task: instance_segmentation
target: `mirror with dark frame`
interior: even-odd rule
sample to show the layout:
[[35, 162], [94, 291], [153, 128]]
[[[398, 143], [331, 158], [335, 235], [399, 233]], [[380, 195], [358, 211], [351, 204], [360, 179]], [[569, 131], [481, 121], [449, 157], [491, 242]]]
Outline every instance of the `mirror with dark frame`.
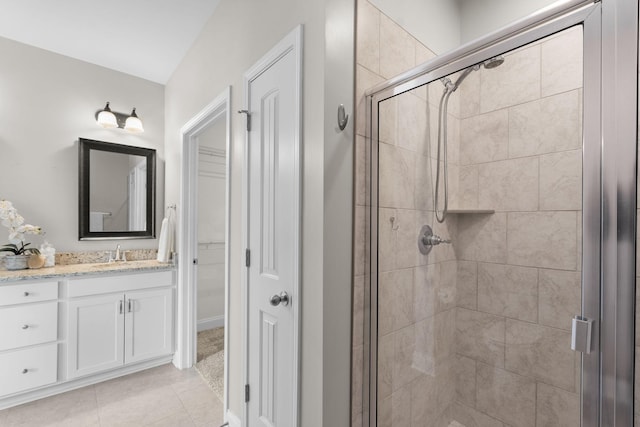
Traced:
[[93, 240], [155, 238], [155, 192], [156, 150], [80, 138], [79, 143], [79, 240]]

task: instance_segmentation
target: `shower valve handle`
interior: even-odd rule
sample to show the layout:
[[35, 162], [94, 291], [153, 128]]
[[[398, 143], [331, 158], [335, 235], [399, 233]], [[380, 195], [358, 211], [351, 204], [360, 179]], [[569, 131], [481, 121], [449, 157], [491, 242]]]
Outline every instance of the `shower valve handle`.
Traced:
[[430, 235], [432, 236], [423, 236], [423, 241], [425, 245], [429, 245], [433, 246], [446, 243], [449, 244], [451, 243], [451, 240], [447, 239], [443, 239], [439, 236], [435, 235]]
[[445, 243], [450, 244], [451, 240], [442, 238], [434, 234], [432, 228], [428, 225], [424, 225], [421, 230], [418, 241], [418, 245], [419, 249], [422, 254], [427, 255], [431, 251], [432, 247], [441, 244]]

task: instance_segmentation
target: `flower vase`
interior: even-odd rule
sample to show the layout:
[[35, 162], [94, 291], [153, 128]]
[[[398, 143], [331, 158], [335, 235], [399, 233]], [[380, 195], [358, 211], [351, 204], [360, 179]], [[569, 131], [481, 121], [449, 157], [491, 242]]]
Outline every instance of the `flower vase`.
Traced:
[[20, 270], [28, 268], [28, 263], [29, 255], [7, 255], [2, 259], [4, 259], [4, 263], [7, 270]]

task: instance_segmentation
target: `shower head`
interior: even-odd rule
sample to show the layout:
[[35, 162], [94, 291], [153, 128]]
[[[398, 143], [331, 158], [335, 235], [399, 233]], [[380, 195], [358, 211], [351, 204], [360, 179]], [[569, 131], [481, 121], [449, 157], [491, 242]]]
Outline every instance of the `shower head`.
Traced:
[[504, 58], [500, 55], [495, 57], [494, 57], [487, 60], [481, 65], [483, 65], [485, 69], [492, 69], [497, 67], [503, 64], [504, 62]]

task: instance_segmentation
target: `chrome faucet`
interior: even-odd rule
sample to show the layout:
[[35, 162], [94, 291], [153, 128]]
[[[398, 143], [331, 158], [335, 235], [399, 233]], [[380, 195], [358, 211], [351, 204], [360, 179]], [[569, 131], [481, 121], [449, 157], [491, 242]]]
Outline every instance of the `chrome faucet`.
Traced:
[[120, 244], [117, 244], [116, 249], [114, 254], [110, 250], [109, 254], [109, 258], [108, 262], [110, 263], [115, 262], [124, 262], [126, 261], [125, 252], [120, 250], [122, 249], [121, 248]]

